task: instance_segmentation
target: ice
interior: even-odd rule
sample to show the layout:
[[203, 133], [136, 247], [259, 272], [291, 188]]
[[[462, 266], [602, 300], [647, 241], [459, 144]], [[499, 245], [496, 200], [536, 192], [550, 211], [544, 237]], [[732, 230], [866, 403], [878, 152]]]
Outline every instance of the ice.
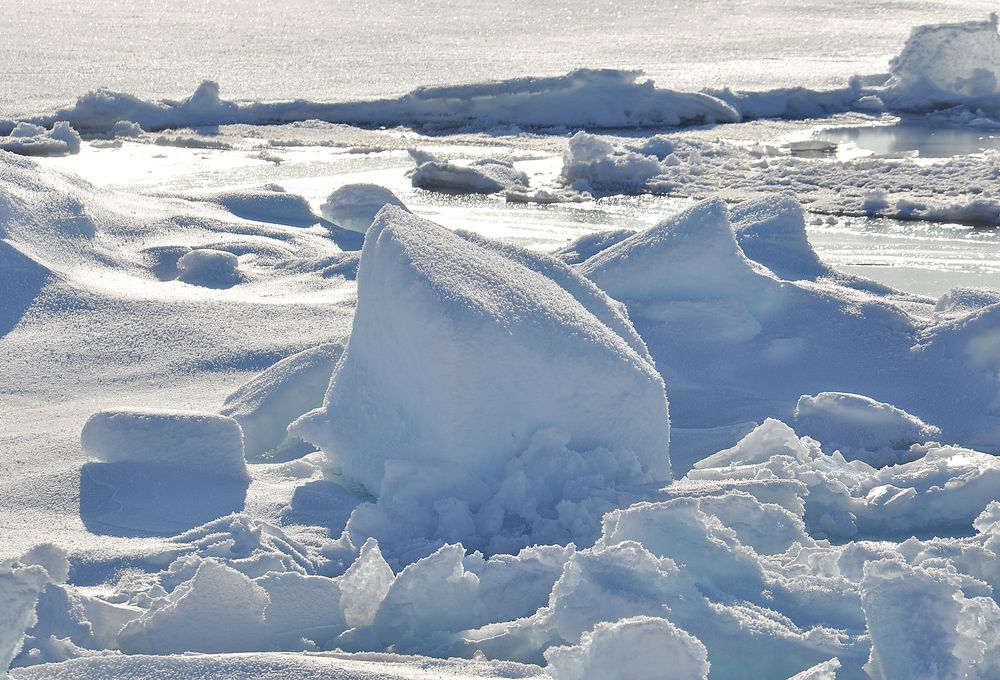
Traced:
[[241, 278], [238, 268], [238, 260], [237, 256], [226, 251], [207, 248], [193, 249], [181, 256], [177, 262], [178, 279], [186, 283], [213, 288], [226, 288], [237, 284]]
[[561, 76], [515, 78], [494, 82], [419, 89], [397, 99], [335, 103], [298, 101], [286, 102], [234, 102], [220, 99], [218, 83], [205, 80], [190, 97], [180, 101], [149, 102], [130, 94], [101, 89], [82, 95], [74, 105], [32, 118], [31, 122], [51, 125], [56, 120], [67, 121], [80, 131], [105, 132], [118, 120], [127, 119], [147, 130], [243, 123], [256, 124], [300, 121], [314, 119], [347, 124], [428, 126], [434, 129], [506, 125], [586, 128], [664, 127], [696, 123], [731, 122], [741, 120], [738, 111], [719, 99], [699, 92], [682, 92], [656, 87], [651, 81], [643, 80], [641, 71], [579, 69]]
[[[900, 677], [925, 677], [946, 678], [979, 677], [976, 668], [987, 646], [997, 641], [978, 639], [981, 630], [969, 630], [963, 616], [963, 605], [967, 607], [973, 604], [962, 596], [959, 582], [955, 575], [942, 570], [913, 567], [897, 560], [880, 560], [865, 564], [863, 580], [860, 585], [867, 626], [872, 638], [872, 652], [866, 671], [877, 680]], [[993, 602], [989, 600], [990, 607], [981, 613], [995, 620], [1000, 611]], [[988, 623], [980, 619], [979, 626]]]
[[987, 98], [1000, 92], [1000, 35], [998, 35], [996, 14], [991, 14], [986, 20], [922, 26], [914, 29], [902, 50], [889, 64], [892, 74], [888, 94], [892, 102], [910, 107], [930, 108], [963, 101]]
[[345, 621], [351, 628], [373, 624], [378, 611], [388, 592], [395, 577], [393, 572], [382, 556], [375, 539], [369, 538], [361, 548], [358, 556], [340, 580], [341, 599]]
[[59, 156], [79, 153], [82, 142], [80, 135], [65, 121], [56, 121], [50, 125], [50, 129], [27, 122], [21, 122], [12, 129], [7, 137], [0, 137], [0, 150], [28, 156]]
[[454, 162], [434, 160], [421, 161], [411, 176], [411, 181], [414, 187], [431, 190], [458, 193], [474, 193], [489, 194], [504, 191], [520, 190], [526, 188], [529, 182], [527, 175], [523, 172], [516, 169], [511, 163], [493, 159], [481, 159], [466, 165], [461, 165]]
[[[366, 238], [358, 280], [358, 306], [349, 343], [333, 377], [323, 407], [292, 424], [290, 432], [321, 447], [329, 458], [329, 471], [361, 484], [379, 500], [379, 505], [358, 508], [349, 526], [360, 536], [378, 535], [384, 550], [390, 526], [396, 542], [421, 536], [470, 542], [520, 540], [521, 529], [504, 538], [500, 527], [527, 523], [529, 531], [557, 531], [568, 539], [577, 531], [593, 530], [592, 524], [574, 529], [575, 512], [559, 521], [544, 520], [563, 499], [588, 506], [587, 490], [669, 479], [667, 408], [661, 380], [632, 333], [620, 334], [614, 329], [630, 326], [618, 308], [556, 260], [548, 267], [564, 281], [535, 271], [544, 260], [524, 255], [529, 267], [391, 206], [382, 209]], [[467, 391], [460, 386], [475, 384], [491, 385], [488, 391]], [[593, 509], [598, 515], [608, 508], [601, 502]], [[603, 387], [597, 393], [590, 387], [596, 379]], [[584, 484], [574, 497], [574, 484]]]
[[824, 392], [813, 396], [804, 394], [798, 401], [794, 414], [796, 431], [820, 441], [831, 450], [838, 449], [848, 457], [857, 456], [856, 452], [875, 452], [886, 449], [906, 451], [913, 444], [920, 444], [940, 438], [941, 433], [939, 428], [925, 423], [918, 418], [889, 404], [881, 403], [861, 395], [832, 392]]
[[[266, 592], [268, 600], [264, 614], [267, 644], [272, 648], [292, 649], [298, 646], [308, 647], [312, 643], [325, 647], [348, 627], [342, 608], [342, 594], [339, 582], [333, 579], [299, 574], [294, 572], [284, 573], [270, 572], [256, 579], [254, 583]], [[252, 649], [252, 641], [244, 641], [235, 649]]]
[[642, 193], [646, 181], [660, 174], [660, 163], [656, 157], [633, 151], [618, 151], [608, 142], [586, 132], [578, 132], [569, 141], [563, 164], [562, 182], [579, 190], [591, 192], [618, 193]]
[[[766, 142], [734, 144], [731, 140], [711, 140], [691, 135], [671, 134], [672, 152], [662, 159], [654, 155], [644, 155], [643, 147], [625, 140], [580, 133], [573, 138], [566, 154], [559, 184], [570, 190], [592, 190], [598, 194], [648, 194], [700, 199], [721, 195], [730, 200], [759, 199], [768, 194], [791, 195], [811, 212], [853, 216], [865, 214], [909, 221], [937, 221], [975, 226], [995, 226], [1000, 218], [999, 202], [988, 184], [993, 174], [996, 151], [987, 151], [985, 158], [975, 155], [954, 155], [930, 167], [911, 158], [890, 154], [855, 157], [832, 163], [817, 163], [815, 159], [783, 151]], [[787, 233], [796, 228], [791, 212], [778, 219], [782, 211], [773, 196], [752, 210], [761, 212], [762, 220], [769, 210], [778, 221], [769, 221], [760, 227], [768, 230], [779, 228]], [[784, 266], [803, 267], [801, 259]], [[831, 143], [810, 141], [810, 145], [820, 144], [829, 147]], [[769, 261], [778, 262], [780, 254], [774, 254]], [[803, 245], [800, 237], [794, 239], [796, 247]], [[952, 125], [966, 125], [957, 119]]]
[[111, 128], [110, 133], [116, 138], [122, 138], [129, 139], [140, 138], [146, 133], [139, 124], [128, 120], [118, 120]]
[[841, 666], [840, 662], [835, 658], [828, 661], [821, 663], [790, 678], [787, 680], [836, 680], [838, 670]]
[[[124, 680], [138, 677], [229, 678], [233, 680], [393, 680], [438, 680], [443, 677], [456, 680], [479, 680], [483, 678], [508, 678], [512, 680], [536, 677], [546, 680], [545, 671], [535, 666], [499, 661], [453, 659], [441, 660], [391, 654], [352, 654], [334, 653], [311, 654], [266, 653], [244, 653], [240, 654], [200, 654], [167, 656], [115, 655], [73, 659], [57, 666], [59, 677], [68, 680]], [[33, 668], [16, 669], [15, 680], [50, 680], [53, 670], [52, 666], [38, 666]]]
[[126, 624], [118, 635], [119, 647], [126, 653], [166, 654], [193, 651], [213, 653], [259, 649], [265, 648], [268, 638], [264, 615], [269, 603], [267, 591], [239, 572], [217, 561], [209, 559], [201, 562], [191, 580], [179, 586], [140, 617]]
[[554, 647], [546, 650], [547, 670], [554, 680], [587, 680], [593, 678], [606, 678], [610, 680], [628, 680], [632, 678], [683, 680], [708, 680], [709, 665], [704, 644], [663, 618], [635, 617], [612, 623], [599, 623], [592, 631], [584, 634], [578, 645], [567, 647]]
[[749, 465], [769, 461], [773, 455], [788, 456], [800, 462], [808, 459], [810, 452], [809, 446], [801, 440], [792, 428], [780, 421], [769, 418], [748, 433], [733, 446], [706, 457], [694, 465], [695, 470], [736, 465]]
[[739, 245], [748, 258], [764, 265], [784, 280], [813, 279], [832, 274], [831, 269], [819, 259], [809, 242], [806, 234], [804, 209], [792, 196], [780, 195], [740, 203], [732, 209], [731, 218]]
[[[22, 552], [43, 527], [51, 542], [0, 566], [0, 664], [16, 679], [56, 677], [686, 678], [795, 680], [1000, 677], [1000, 349], [1000, 307], [996, 291], [967, 287], [955, 272], [935, 274], [954, 288], [935, 300], [837, 271], [839, 232], [897, 240], [907, 268], [923, 243], [963, 244], [985, 272], [994, 240], [987, 232], [882, 220], [883, 216], [996, 224], [996, 153], [941, 159], [857, 157], [787, 120], [711, 126], [764, 115], [796, 117], [855, 111], [806, 125], [886, 123], [898, 112], [958, 104], [932, 117], [989, 133], [995, 95], [978, 96], [990, 74], [949, 81], [968, 64], [990, 69], [995, 20], [918, 30], [888, 77], [862, 76], [837, 89], [666, 91], [621, 70], [418, 89], [403, 98], [335, 103], [224, 101], [211, 83], [185, 101], [154, 102], [104, 91], [62, 111], [89, 136], [78, 154], [36, 161], [0, 151], [0, 363], [2, 444], [12, 451], [0, 476], [0, 520], [9, 554]], [[19, 127], [30, 138], [48, 135], [58, 113]], [[868, 22], [884, 45], [901, 21], [897, 7], [892, 21]], [[411, 189], [405, 150], [415, 144], [413, 181], [441, 191]], [[704, 124], [703, 128], [646, 135], [637, 128]], [[286, 127], [227, 124], [317, 119]], [[160, 137], [143, 131], [206, 124]], [[101, 404], [156, 405], [100, 412]]]
[[803, 482], [809, 490], [804, 499], [806, 525], [811, 535], [851, 537], [904, 537], [913, 533], [961, 534], [970, 532], [973, 522], [998, 489], [997, 464], [994, 456], [956, 447], [930, 443], [914, 447], [896, 456], [904, 462], [877, 469], [859, 460], [848, 462], [838, 450], [831, 455], [823, 454], [819, 443], [807, 437], [798, 439], [790, 428], [780, 421], [768, 420], [733, 448], [699, 462], [687, 477], [693, 480], [729, 480], [771, 478], [793, 479]]
[[950, 290], [939, 298], [934, 311], [950, 315], [965, 315], [996, 304], [1000, 303], [1000, 291], [994, 289], [958, 287]]
[[210, 413], [146, 409], [100, 411], [92, 416], [82, 430], [81, 443], [84, 451], [95, 459], [107, 464], [136, 463], [165, 470], [184, 471], [191, 474], [245, 480], [249, 478], [243, 455], [243, 439], [239, 424], [231, 418]]
[[405, 208], [404, 204], [391, 190], [376, 184], [359, 183], [344, 185], [331, 192], [320, 208], [322, 216], [344, 229], [365, 233], [380, 209], [385, 205], [394, 205], [401, 208]]
[[725, 203], [719, 199], [711, 199], [616, 244], [583, 263], [580, 271], [614, 298], [628, 303], [634, 301], [659, 301], [683, 299], [719, 299], [734, 298], [756, 307], [766, 307], [780, 288], [779, 282], [770, 272], [749, 260], [738, 246], [730, 223]]
[[245, 453], [248, 459], [272, 457], [286, 458], [295, 454], [307, 452], [309, 447], [300, 440], [287, 436], [287, 426], [301, 415], [321, 405], [335, 367], [344, 349], [344, 343], [339, 342], [318, 345], [281, 360], [228, 396], [221, 410], [222, 415], [234, 418], [242, 428]]
[[242, 434], [238, 423], [233, 419], [211, 413], [146, 409], [103, 410], [93, 415], [83, 427], [81, 442], [84, 453], [94, 459], [80, 468], [81, 517], [93, 531], [132, 534], [162, 533], [170, 536], [210, 520], [243, 509], [250, 478], [244, 459]]
[[597, 253], [633, 235], [635, 231], [628, 229], [616, 229], [605, 231], [597, 231], [578, 238], [554, 252], [553, 255], [567, 263], [573, 265], [580, 264]]
[[0, 678], [6, 680], [8, 669], [12, 660], [20, 651], [26, 630], [35, 624], [37, 620], [35, 613], [35, 604], [42, 591], [52, 578], [41, 565], [17, 561], [15, 562], [0, 562]]

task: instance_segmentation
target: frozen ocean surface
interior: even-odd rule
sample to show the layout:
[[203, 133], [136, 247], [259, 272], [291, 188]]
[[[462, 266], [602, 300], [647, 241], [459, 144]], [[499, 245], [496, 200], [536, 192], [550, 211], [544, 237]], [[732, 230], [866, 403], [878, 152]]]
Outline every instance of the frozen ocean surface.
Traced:
[[265, 100], [303, 98], [325, 102], [399, 95], [419, 86], [474, 82], [526, 75], [556, 75], [578, 67], [644, 69], [660, 86], [681, 89], [733, 86], [743, 89], [764, 89], [781, 86], [829, 87], [842, 85], [850, 75], [883, 72], [913, 25], [980, 18], [996, 7], [986, 0], [899, 2], [768, 1], [722, 0], [660, 3], [585, 1], [525, 4], [509, 0], [484, 4], [470, 0], [361, 2], [350, 0], [291, 0], [279, 3], [257, 0], [211, 3], [187, 0], [159, 4], [153, 0], [18, 1], [6, 5], [0, 32], [0, 61], [5, 64], [5, 85], [0, 94], [0, 116], [34, 113], [67, 103], [82, 93], [102, 86], [155, 99], [186, 97], [202, 79], [216, 79], [233, 98]]
[[555, 680], [996, 680], [1000, 671], [1000, 221], [1000, 34], [988, 3], [892, 2], [515, 3], [179, 2], [42, 2], [4, 6], [0, 46], [8, 86], [0, 93], [0, 678], [532, 678]]

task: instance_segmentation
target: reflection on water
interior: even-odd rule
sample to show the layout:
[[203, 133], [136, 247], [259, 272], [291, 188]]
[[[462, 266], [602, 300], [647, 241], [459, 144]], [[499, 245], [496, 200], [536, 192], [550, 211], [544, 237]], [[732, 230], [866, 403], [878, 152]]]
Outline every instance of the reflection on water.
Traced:
[[818, 131], [813, 135], [815, 139], [839, 144], [851, 142], [863, 149], [879, 154], [897, 154], [915, 151], [920, 157], [939, 158], [977, 153], [991, 149], [1000, 149], [1000, 131], [961, 127], [928, 126], [924, 121], [908, 121], [904, 119], [895, 124], [889, 125], [835, 128]]

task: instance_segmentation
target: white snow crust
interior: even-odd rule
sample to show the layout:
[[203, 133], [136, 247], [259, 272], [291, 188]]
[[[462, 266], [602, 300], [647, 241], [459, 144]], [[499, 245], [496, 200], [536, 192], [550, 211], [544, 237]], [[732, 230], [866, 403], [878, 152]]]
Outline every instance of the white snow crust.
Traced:
[[[885, 76], [859, 77], [837, 90], [675, 92], [641, 81], [639, 72], [582, 70], [560, 76], [420, 89], [397, 99], [347, 103], [223, 101], [211, 82], [184, 101], [155, 102], [101, 90], [58, 112], [1, 125], [0, 187], [0, 450], [0, 524], [8, 528], [0, 565], [0, 678], [457, 678], [780, 680], [995, 680], [1000, 674], [1000, 292], [962, 285], [931, 299], [837, 271], [811, 247], [816, 213], [997, 225], [996, 152], [933, 161], [903, 157], [840, 158], [824, 140], [715, 141], [713, 128], [644, 136], [637, 128], [731, 122], [763, 116], [804, 117], [851, 110], [864, 122], [907, 111], [990, 130], [1000, 64], [996, 19], [917, 28]], [[181, 126], [306, 120], [405, 126], [494, 149], [494, 157], [414, 149], [411, 175], [405, 149], [428, 138], [412, 130], [340, 133], [385, 141], [385, 148], [328, 144], [321, 121], [284, 129], [286, 148], [235, 128], [210, 135], [185, 130], [158, 140], [146, 132]], [[197, 157], [217, 173], [129, 189], [113, 179], [102, 189], [60, 168], [82, 167], [91, 153], [137, 154], [158, 143], [156, 162]], [[518, 239], [533, 249], [466, 231], [468, 215], [548, 216], [549, 244], [577, 237], [598, 211], [615, 217], [548, 256], [534, 231]], [[307, 163], [345, 169], [336, 179], [299, 176], [304, 165], [280, 166], [300, 150]], [[642, 229], [644, 206], [688, 206]], [[261, 182], [274, 175], [301, 194]], [[24, 552], [24, 536], [46, 541]]]

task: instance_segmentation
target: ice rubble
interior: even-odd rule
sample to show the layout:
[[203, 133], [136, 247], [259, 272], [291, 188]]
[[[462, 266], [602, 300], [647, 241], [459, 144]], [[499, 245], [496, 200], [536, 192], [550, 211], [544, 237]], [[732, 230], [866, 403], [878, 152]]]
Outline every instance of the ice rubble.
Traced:
[[[471, 546], [513, 547], [529, 538], [564, 541], [590, 532], [609, 499], [596, 497], [620, 485], [661, 482], [669, 478], [667, 407], [662, 382], [621, 309], [564, 265], [509, 247], [486, 247], [389, 205], [381, 210], [366, 237], [358, 280], [358, 304], [350, 340], [334, 374], [322, 408], [293, 423], [289, 432], [321, 447], [330, 458], [329, 470], [363, 486], [380, 501], [356, 509], [348, 529], [395, 543], [419, 537], [460, 540]], [[486, 392], [461, 388], [473, 384], [491, 385]], [[491, 347], [491, 360], [483, 361], [482, 347]]]
[[[909, 158], [871, 156], [836, 162], [823, 162], [787, 154], [767, 144], [745, 145], [672, 133], [660, 142], [672, 150], [662, 158], [627, 139], [616, 139], [578, 132], [569, 140], [559, 181], [566, 191], [585, 190], [599, 196], [613, 194], [653, 194], [701, 199], [721, 195], [730, 200], [751, 199], [774, 193], [793, 194], [797, 201], [814, 213], [884, 216], [902, 220], [927, 220], [978, 226], [1000, 225], [1000, 196], [992, 186], [1000, 155], [990, 151], [981, 156], [958, 156], [928, 165]], [[794, 209], [776, 204], [765, 210], [758, 206], [751, 218], [761, 222], [770, 210], [774, 218], [764, 228], [776, 236], [783, 222], [786, 230], [795, 226]], [[787, 266], [808, 266], [818, 273], [818, 264], [787, 261], [778, 253], [770, 258]]]
[[50, 129], [27, 122], [17, 123], [6, 137], [0, 137], [0, 150], [27, 156], [60, 156], [79, 153], [82, 142], [80, 135], [65, 121], [55, 121], [50, 125]]

